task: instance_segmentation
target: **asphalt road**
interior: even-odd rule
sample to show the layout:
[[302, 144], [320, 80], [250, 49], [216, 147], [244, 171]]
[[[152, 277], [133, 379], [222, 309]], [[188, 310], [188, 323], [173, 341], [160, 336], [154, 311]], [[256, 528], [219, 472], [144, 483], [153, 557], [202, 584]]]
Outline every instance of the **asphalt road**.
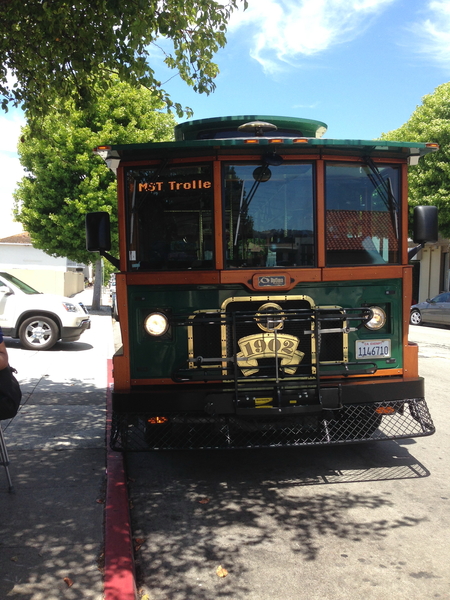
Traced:
[[426, 378], [427, 399], [438, 432], [430, 437], [328, 448], [268, 449], [248, 451], [205, 451], [128, 454], [133, 529], [141, 594], [151, 600], [210, 600], [222, 598], [233, 600], [330, 600], [365, 599], [421, 600], [450, 598], [450, 489], [449, 442], [450, 416], [447, 406], [450, 383], [450, 349], [448, 329], [411, 327], [410, 340], [421, 342], [420, 371]]

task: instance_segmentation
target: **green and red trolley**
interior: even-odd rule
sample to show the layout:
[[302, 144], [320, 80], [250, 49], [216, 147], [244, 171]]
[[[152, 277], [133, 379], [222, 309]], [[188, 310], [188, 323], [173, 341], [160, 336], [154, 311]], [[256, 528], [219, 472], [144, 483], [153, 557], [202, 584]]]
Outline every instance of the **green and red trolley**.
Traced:
[[[407, 167], [438, 147], [434, 144], [324, 139], [325, 123], [297, 118], [249, 115], [192, 121], [176, 126], [174, 142], [105, 146], [95, 149], [117, 173], [120, 252], [116, 281], [117, 307], [124, 346], [114, 356], [112, 447], [119, 450], [337, 444], [429, 435], [435, 431], [424, 396], [424, 383], [418, 372], [418, 347], [407, 340], [413, 269], [408, 263]], [[87, 248], [109, 256], [109, 220], [106, 212], [87, 215]], [[420, 244], [437, 239], [437, 215], [434, 207], [417, 207], [414, 216], [415, 241]]]

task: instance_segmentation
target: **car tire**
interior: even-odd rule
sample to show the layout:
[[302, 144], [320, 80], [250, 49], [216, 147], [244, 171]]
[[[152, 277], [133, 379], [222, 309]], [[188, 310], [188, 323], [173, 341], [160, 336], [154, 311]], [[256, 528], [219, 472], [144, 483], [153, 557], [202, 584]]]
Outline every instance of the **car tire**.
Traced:
[[410, 314], [410, 324], [415, 325], [421, 325], [422, 323], [422, 319], [420, 311], [416, 309], [413, 309]]
[[48, 350], [55, 345], [59, 338], [59, 332], [57, 324], [52, 318], [45, 316], [38, 315], [24, 320], [19, 329], [19, 338], [22, 344], [26, 349], [37, 350]]

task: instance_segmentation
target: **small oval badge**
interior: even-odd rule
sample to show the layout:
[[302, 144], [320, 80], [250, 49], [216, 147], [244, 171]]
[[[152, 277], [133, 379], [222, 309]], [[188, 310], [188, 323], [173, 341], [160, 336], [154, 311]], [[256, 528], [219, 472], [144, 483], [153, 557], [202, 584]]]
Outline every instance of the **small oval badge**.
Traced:
[[258, 289], [273, 288], [283, 289], [288, 287], [288, 282], [289, 280], [286, 274], [281, 273], [279, 274], [258, 274], [253, 276], [253, 286]]

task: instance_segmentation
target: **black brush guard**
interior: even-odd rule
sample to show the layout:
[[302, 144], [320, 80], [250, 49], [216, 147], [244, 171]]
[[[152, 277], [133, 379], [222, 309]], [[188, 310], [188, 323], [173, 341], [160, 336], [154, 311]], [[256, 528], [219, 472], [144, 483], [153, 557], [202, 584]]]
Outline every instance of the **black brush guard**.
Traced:
[[[256, 308], [248, 310], [233, 310], [228, 313], [200, 312], [193, 318], [173, 317], [173, 324], [178, 327], [191, 327], [194, 341], [193, 354], [187, 362], [189, 367], [182, 365], [171, 375], [175, 382], [200, 381], [234, 381], [237, 395], [240, 385], [257, 380], [275, 380], [277, 387], [286, 381], [309, 377], [315, 379], [317, 387], [320, 383], [321, 367], [327, 369], [326, 375], [350, 375], [373, 374], [377, 369], [376, 364], [365, 361], [350, 362], [343, 357], [343, 335], [359, 329], [373, 316], [372, 310], [367, 307], [351, 309], [334, 308], [330, 309], [298, 309], [286, 308], [282, 305], [289, 306], [291, 302], [288, 298], [285, 302], [278, 302], [283, 310], [258, 314]], [[302, 341], [306, 360], [302, 361], [297, 372], [290, 373], [290, 365], [283, 365], [283, 356], [280, 351], [274, 352], [275, 356], [265, 364], [258, 364], [257, 372], [244, 375], [241, 368], [245, 358], [241, 357], [239, 342], [247, 336], [253, 337], [257, 334], [262, 335], [258, 323], [262, 325], [266, 326], [265, 334], [274, 336], [275, 343], [277, 334], [282, 336], [285, 331]], [[225, 354], [223, 344], [212, 341], [195, 344], [200, 332], [209, 337], [215, 332], [217, 337], [225, 327], [226, 341]], [[313, 338], [315, 342], [315, 361], [311, 350]], [[250, 303], [256, 307], [262, 303], [261, 299]], [[282, 324], [281, 331], [276, 327]]]
[[[194, 317], [173, 317], [172, 326], [189, 328], [194, 342], [185, 365], [181, 365], [173, 374], [174, 385], [163, 390], [158, 387], [136, 389], [129, 394], [113, 393], [113, 413], [111, 435], [111, 449], [122, 451], [136, 451], [166, 449], [222, 448], [243, 448], [337, 444], [431, 435], [434, 428], [423, 394], [423, 381], [407, 384], [398, 381], [380, 386], [371, 386], [373, 379], [368, 379], [366, 384], [352, 385], [347, 376], [375, 374], [377, 365], [367, 361], [348, 361], [343, 350], [345, 335], [362, 327], [372, 316], [371, 308], [343, 309], [290, 308], [286, 305], [279, 311], [255, 315], [255, 306], [249, 306], [249, 310], [233, 310], [227, 313], [201, 311]], [[277, 327], [303, 340], [304, 358], [296, 369], [284, 364], [277, 352], [244, 374], [239, 344], [248, 335], [258, 340], [258, 322], [264, 321], [272, 345], [277, 348]], [[197, 337], [205, 341], [195, 344]], [[259, 298], [254, 305], [262, 305]], [[226, 345], [222, 342], [226, 331]], [[387, 402], [376, 402], [381, 398]]]

